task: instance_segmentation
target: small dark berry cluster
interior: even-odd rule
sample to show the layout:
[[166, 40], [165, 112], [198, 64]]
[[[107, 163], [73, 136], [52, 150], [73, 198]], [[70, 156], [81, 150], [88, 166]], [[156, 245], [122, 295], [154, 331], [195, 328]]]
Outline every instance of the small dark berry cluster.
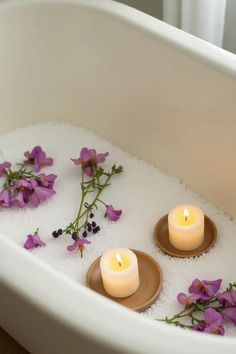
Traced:
[[[100, 230], [100, 226], [97, 225], [95, 221], [90, 222], [92, 223], [89, 222], [87, 223], [84, 231], [82, 235], [85, 238], [89, 235], [87, 234], [92, 232], [94, 234], [98, 233]], [[90, 218], [92, 214], [93, 215], [92, 213], [90, 216]]]
[[63, 234], [63, 230], [62, 229], [58, 229], [56, 232], [56, 230], [52, 232], [52, 235], [55, 239], [56, 238]]

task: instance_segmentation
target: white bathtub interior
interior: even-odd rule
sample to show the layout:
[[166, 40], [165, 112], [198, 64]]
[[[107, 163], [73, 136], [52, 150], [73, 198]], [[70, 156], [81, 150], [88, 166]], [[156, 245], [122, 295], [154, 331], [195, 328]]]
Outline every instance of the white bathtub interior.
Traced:
[[[170, 173], [178, 176], [194, 190], [233, 216], [236, 216], [235, 197], [235, 141], [234, 137], [236, 104], [235, 99], [235, 59], [232, 55], [181, 32], [125, 6], [107, 1], [74, 2], [12, 3], [2, 5], [0, 11], [0, 65], [2, 69], [0, 84], [0, 112], [2, 133], [19, 126], [55, 120], [76, 123], [93, 130], [122, 148], [163, 168]], [[225, 351], [234, 353], [235, 342], [233, 338], [212, 338], [182, 331], [149, 321], [102, 298], [58, 274], [11, 243], [4, 234], [1, 239], [2, 246], [1, 265], [1, 325], [19, 340], [23, 345], [34, 353], [56, 352], [61, 354], [66, 347], [68, 353], [80, 350], [96, 348], [97, 352], [150, 352], [171, 353], [185, 338], [185, 348], [179, 347], [175, 352], [198, 352], [202, 348], [214, 348], [214, 353]], [[39, 340], [35, 333], [36, 329], [40, 329], [43, 340]], [[76, 307], [78, 297], [83, 306]], [[32, 273], [37, 280], [32, 284]], [[142, 338], [136, 335], [139, 331], [143, 333]], [[167, 343], [166, 337], [174, 339]], [[135, 332], [130, 332], [131, 324]], [[25, 318], [23, 327], [21, 318]]]

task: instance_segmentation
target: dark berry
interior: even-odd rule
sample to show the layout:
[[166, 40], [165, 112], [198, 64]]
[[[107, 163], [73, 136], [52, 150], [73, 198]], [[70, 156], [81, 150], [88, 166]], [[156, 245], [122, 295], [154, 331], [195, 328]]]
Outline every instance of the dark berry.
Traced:
[[86, 225], [87, 227], [91, 227], [91, 225], [88, 221]]
[[92, 227], [96, 227], [96, 222], [93, 221], [92, 223]]
[[98, 226], [96, 226], [93, 230], [94, 235], [95, 234], [100, 231], [100, 227]]
[[77, 232], [73, 232], [71, 236], [73, 240], [77, 240]]
[[59, 234], [57, 235], [62, 235], [63, 232], [62, 229], [58, 229], [57, 233]]
[[59, 236], [58, 232], [54, 231], [53, 230], [52, 235], [55, 239], [56, 238]]
[[92, 212], [90, 215], [90, 218], [93, 218], [94, 216], [94, 214]]
[[97, 227], [97, 232], [101, 231], [100, 230], [100, 227], [98, 225]]
[[82, 235], [85, 239], [87, 236], [87, 232], [85, 230]]

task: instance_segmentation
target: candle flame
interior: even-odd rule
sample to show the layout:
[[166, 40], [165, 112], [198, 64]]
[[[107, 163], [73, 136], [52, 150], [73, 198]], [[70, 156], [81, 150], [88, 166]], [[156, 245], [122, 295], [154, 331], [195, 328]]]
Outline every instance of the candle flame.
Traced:
[[122, 259], [120, 255], [118, 254], [116, 254], [116, 258], [120, 267], [121, 267], [122, 263]]
[[186, 223], [187, 221], [187, 219], [189, 215], [189, 212], [187, 208], [185, 208], [184, 211], [184, 216]]

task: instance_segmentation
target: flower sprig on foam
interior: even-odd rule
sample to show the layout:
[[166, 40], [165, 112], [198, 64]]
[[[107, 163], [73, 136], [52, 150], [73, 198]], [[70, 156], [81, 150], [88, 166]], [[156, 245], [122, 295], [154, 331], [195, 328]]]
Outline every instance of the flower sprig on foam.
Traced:
[[[226, 290], [222, 293], [218, 292], [220, 288], [222, 281], [221, 279], [211, 281], [195, 279], [189, 287], [189, 294], [181, 293], [177, 294], [177, 299], [180, 304], [184, 306], [184, 310], [170, 318], [166, 317], [160, 320], [179, 327], [191, 329], [196, 331], [219, 335], [224, 335], [225, 331], [223, 326], [223, 322], [226, 321], [236, 325], [236, 289], [236, 283], [230, 283]], [[182, 322], [184, 318], [186, 322]]]
[[[39, 204], [55, 194], [55, 190], [53, 189], [55, 180], [58, 177], [54, 174], [47, 175], [43, 173], [37, 174], [44, 166], [51, 166], [53, 163], [53, 159], [46, 156], [46, 154], [39, 145], [32, 149], [31, 153], [28, 151], [23, 154], [28, 159], [17, 165], [18, 165], [18, 169], [13, 170], [10, 162], [6, 161], [0, 164], [0, 177], [6, 177], [0, 193], [0, 207], [5, 208], [14, 207], [14, 206], [22, 208], [29, 204], [33, 207], [38, 207]], [[28, 164], [32, 165], [32, 170], [27, 167]]]
[[71, 159], [75, 165], [81, 167], [82, 173], [80, 187], [81, 185], [81, 198], [78, 212], [74, 220], [67, 225], [64, 229], [60, 228], [57, 230], [53, 231], [52, 236], [56, 238], [64, 234], [69, 234], [74, 242], [73, 244], [67, 247], [67, 251], [72, 251], [79, 250], [82, 258], [85, 245], [92, 243], [86, 239], [89, 233], [97, 234], [100, 230], [100, 226], [94, 221], [94, 214], [100, 204], [105, 210], [105, 217], [112, 221], [117, 221], [120, 217], [122, 213], [122, 210], [115, 210], [112, 205], [106, 204], [101, 198], [102, 193], [111, 183], [111, 178], [115, 175], [122, 173], [123, 169], [122, 166], [113, 165], [110, 170], [106, 170], [101, 166], [106, 160], [109, 153], [97, 153], [95, 149], [90, 149], [85, 147], [81, 150], [79, 158]]

